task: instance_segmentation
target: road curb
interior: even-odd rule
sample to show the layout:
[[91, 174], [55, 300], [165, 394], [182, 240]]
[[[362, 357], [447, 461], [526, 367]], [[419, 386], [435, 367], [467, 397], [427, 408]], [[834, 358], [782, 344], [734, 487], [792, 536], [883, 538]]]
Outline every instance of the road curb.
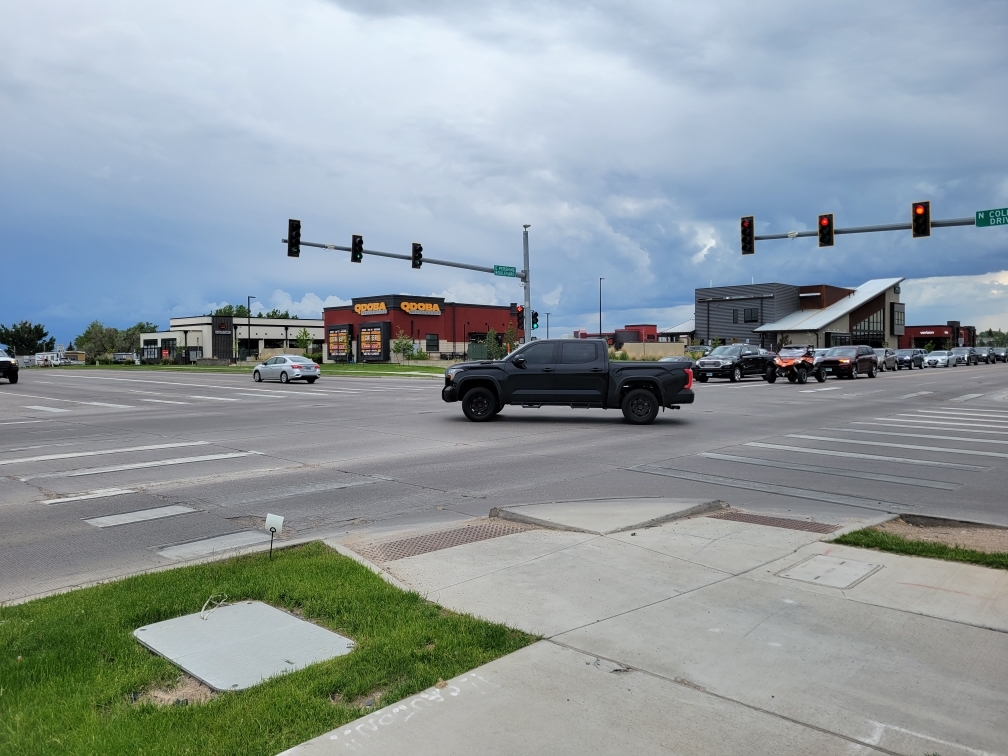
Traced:
[[670, 522], [728, 508], [728, 504], [720, 500], [712, 500], [681, 511], [672, 513], [631, 525], [604, 532], [590, 530], [561, 524], [546, 520], [525, 515], [505, 508], [495, 507], [490, 510], [489, 517], [502, 519], [552, 530], [583, 533], [595, 535], [608, 535], [656, 526]]

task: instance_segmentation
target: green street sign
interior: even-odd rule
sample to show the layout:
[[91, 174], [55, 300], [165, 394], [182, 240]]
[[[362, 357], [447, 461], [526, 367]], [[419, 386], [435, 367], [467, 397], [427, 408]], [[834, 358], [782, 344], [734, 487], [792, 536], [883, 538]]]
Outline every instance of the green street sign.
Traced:
[[978, 227], [988, 227], [993, 226], [1008, 225], [1008, 208], [1001, 208], [982, 211], [977, 211], [975, 215], [975, 225]]
[[512, 277], [516, 277], [517, 272], [515, 267], [504, 266], [498, 265], [494, 265], [494, 276]]

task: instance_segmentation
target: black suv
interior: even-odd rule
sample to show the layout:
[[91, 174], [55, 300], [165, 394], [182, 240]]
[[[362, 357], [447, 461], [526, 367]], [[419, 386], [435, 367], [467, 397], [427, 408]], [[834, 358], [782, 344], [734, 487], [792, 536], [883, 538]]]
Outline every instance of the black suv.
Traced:
[[710, 378], [727, 378], [733, 382], [740, 381], [745, 375], [757, 375], [764, 377], [768, 375], [768, 370], [774, 369], [774, 355], [756, 346], [745, 344], [719, 346], [697, 361], [695, 375], [697, 381], [705, 382]]
[[909, 369], [916, 367], [922, 369], [924, 368], [924, 360], [926, 355], [926, 351], [922, 349], [912, 348], [896, 349], [896, 363], [897, 369], [901, 369], [905, 367]]
[[0, 377], [8, 379], [10, 383], [15, 384], [18, 382], [18, 364], [15, 357], [4, 350], [0, 348]]

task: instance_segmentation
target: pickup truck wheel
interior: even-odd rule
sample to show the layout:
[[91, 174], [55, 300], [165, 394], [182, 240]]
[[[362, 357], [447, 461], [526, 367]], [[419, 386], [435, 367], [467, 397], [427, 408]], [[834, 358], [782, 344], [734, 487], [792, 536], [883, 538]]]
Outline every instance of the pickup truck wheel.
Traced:
[[660, 403], [651, 391], [641, 388], [636, 388], [628, 392], [625, 396], [622, 403], [622, 411], [626, 420], [633, 424], [650, 424], [657, 416]]
[[708, 379], [706, 375], [697, 375], [696, 378], [697, 381], [703, 383], [707, 382]]
[[805, 368], [798, 368], [797, 373], [797, 383], [802, 385], [806, 384], [808, 379], [807, 372]]
[[767, 370], [766, 381], [771, 384], [775, 383], [777, 376], [776, 370], [773, 367]]
[[11, 384], [16, 384], [18, 381], [18, 375], [17, 373], [13, 373], [8, 376], [8, 379]]
[[491, 419], [497, 412], [496, 396], [488, 389], [483, 387], [476, 387], [467, 392], [462, 401], [462, 408], [466, 417], [472, 421], [479, 422]]
[[730, 378], [730, 382], [740, 382], [742, 379], [742, 370], [741, 366], [736, 365], [733, 369]]

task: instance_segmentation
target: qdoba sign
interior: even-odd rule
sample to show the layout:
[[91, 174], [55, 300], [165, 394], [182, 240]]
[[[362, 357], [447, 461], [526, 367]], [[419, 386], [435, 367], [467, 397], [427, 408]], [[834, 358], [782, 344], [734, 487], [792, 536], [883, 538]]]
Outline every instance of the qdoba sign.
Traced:
[[425, 302], [402, 302], [399, 307], [405, 312], [411, 315], [418, 315], [439, 316], [442, 314], [437, 303]]
[[380, 302], [359, 303], [354, 305], [353, 310], [359, 315], [369, 316], [374, 315], [387, 314], [388, 310], [384, 301]]

